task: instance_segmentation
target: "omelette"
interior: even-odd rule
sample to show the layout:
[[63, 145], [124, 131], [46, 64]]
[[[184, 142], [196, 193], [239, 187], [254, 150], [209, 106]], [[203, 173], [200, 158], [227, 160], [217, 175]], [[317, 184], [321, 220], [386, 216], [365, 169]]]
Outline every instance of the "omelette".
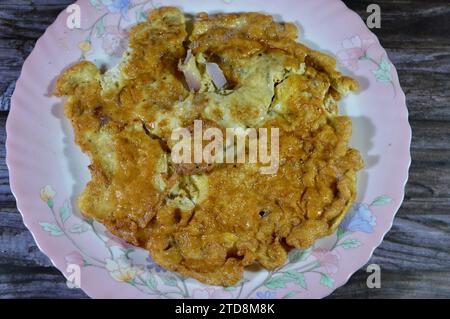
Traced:
[[[129, 46], [121, 61], [115, 68], [103, 72], [92, 62], [82, 61], [66, 69], [56, 82], [55, 95], [67, 97], [64, 107], [66, 116], [72, 123], [76, 142], [90, 158], [91, 179], [77, 200], [82, 214], [103, 224], [115, 235], [134, 245], [147, 249], [156, 263], [163, 267], [207, 284], [229, 286], [238, 283], [242, 278], [245, 267], [255, 264], [272, 270], [283, 265], [291, 248], [308, 248], [318, 239], [334, 232], [354, 201], [356, 194], [356, 173], [364, 166], [359, 152], [347, 145], [353, 131], [350, 117], [339, 115], [337, 102], [349, 93], [358, 89], [358, 82], [338, 72], [334, 58], [298, 43], [298, 30], [294, 24], [275, 22], [271, 16], [258, 13], [209, 14], [201, 13], [190, 21], [177, 7], [163, 7], [150, 12], [146, 21], [136, 25], [129, 31]], [[174, 163], [171, 154], [174, 143], [171, 139], [172, 130], [182, 127], [190, 128], [197, 119], [215, 128], [279, 128], [279, 170], [273, 174], [260, 174], [259, 164], [243, 163], [227, 163], [207, 165]]]

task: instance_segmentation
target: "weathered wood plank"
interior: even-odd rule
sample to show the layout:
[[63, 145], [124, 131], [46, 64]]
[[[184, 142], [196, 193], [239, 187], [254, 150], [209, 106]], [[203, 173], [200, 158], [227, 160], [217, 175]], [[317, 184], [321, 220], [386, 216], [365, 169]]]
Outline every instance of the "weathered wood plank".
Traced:
[[[412, 148], [413, 161], [411, 167], [409, 181], [406, 188], [405, 200], [403, 206], [408, 212], [408, 214], [429, 214], [435, 212], [439, 214], [450, 211], [450, 168], [450, 125], [444, 122], [430, 121], [411, 121], [414, 134]], [[6, 152], [4, 148], [0, 148], [0, 202], [10, 202], [14, 206], [14, 198], [10, 191], [8, 173], [5, 161]], [[0, 112], [0, 143], [4, 145], [6, 138], [5, 128], [6, 114]]]
[[11, 266], [7, 267], [2, 267], [3, 272], [0, 272], [0, 298], [49, 298], [53, 299], [58, 298], [88, 298], [82, 290], [78, 289], [69, 289], [66, 285], [66, 281], [59, 271], [55, 268], [51, 267], [24, 267]]
[[[448, 20], [449, 12], [447, 1], [378, 1], [382, 9], [382, 28], [374, 31], [379, 37], [382, 43], [387, 49], [390, 57], [398, 69], [402, 86], [407, 96], [411, 119], [450, 120], [450, 112], [447, 106], [450, 99], [448, 75], [450, 68], [450, 44]], [[0, 26], [2, 30], [0, 37], [0, 71], [5, 79], [0, 82], [1, 109], [8, 109], [7, 99], [12, 93], [13, 82], [19, 74], [22, 63], [33, 47], [35, 39], [39, 36], [52, 21], [58, 12], [64, 8], [71, 1], [34, 1], [34, 6], [8, 0], [0, 5]], [[368, 17], [365, 9], [371, 1], [347, 1], [348, 6], [356, 9], [361, 16]], [[22, 22], [12, 28], [11, 25], [19, 15]], [[32, 11], [33, 15], [23, 14]]]
[[[410, 215], [403, 213], [402, 215], [398, 215], [391, 230], [387, 235], [382, 244], [375, 252], [372, 262], [382, 265], [387, 270], [394, 270], [403, 269], [424, 271], [429, 270], [438, 271], [449, 270], [450, 258], [450, 246], [446, 243], [450, 242], [450, 216], [445, 214], [434, 214]], [[5, 265], [40, 267], [50, 267], [51, 263], [38, 249], [29, 232], [23, 224], [20, 215], [15, 208], [4, 208], [0, 209], [0, 252], [0, 266]]]
[[15, 208], [1, 208], [0, 219], [0, 267], [15, 266], [20, 266], [24, 267], [28, 266], [33, 267], [51, 267], [52, 265], [49, 259], [39, 250], [34, 241], [30, 232], [28, 231], [23, 223], [21, 216]]
[[28, 1], [19, 1], [3, 0], [0, 4], [0, 21], [2, 28], [2, 38], [11, 38], [13, 39], [19, 37], [29, 39], [37, 39], [54, 20], [58, 14], [74, 1], [67, 0], [50, 0]]
[[[382, 271], [382, 289], [367, 289], [366, 284], [367, 273], [363, 269], [357, 272], [345, 286], [334, 292], [331, 298], [406, 298], [450, 298], [450, 252], [449, 247], [450, 235], [450, 80], [450, 8], [448, 0], [378, 0], [382, 10], [382, 29], [374, 30], [398, 70], [401, 83], [406, 95], [413, 130], [412, 153], [413, 160], [404, 202], [397, 215], [392, 229], [369, 262], [380, 264]], [[67, 288], [63, 277], [51, 264], [47, 257], [39, 251], [16, 209], [14, 198], [10, 192], [8, 174], [5, 162], [5, 148], [0, 147], [0, 298], [30, 297], [53, 298], [57, 297], [78, 298], [86, 297], [82, 291]], [[4, 145], [6, 112], [1, 111], [9, 109], [9, 100], [23, 62], [31, 51], [36, 40], [59, 13], [72, 1], [66, 0], [44, 0], [24, 1], [0, 0], [0, 7], [0, 145]], [[368, 16], [366, 8], [373, 0], [349, 0], [344, 2], [364, 19]]]
[[426, 298], [441, 299], [448, 299], [450, 295], [448, 288], [450, 284], [450, 271], [442, 271], [436, 272], [432, 271], [420, 272], [414, 272], [398, 270], [399, 271], [388, 271], [381, 269], [381, 289], [368, 289], [366, 283], [368, 273], [366, 273], [363, 266], [362, 270], [355, 273], [346, 285], [336, 290], [329, 298], [373, 299], [398, 298], [411, 298], [422, 299]]
[[0, 112], [0, 145], [3, 145], [0, 148], [0, 203], [9, 202], [15, 203], [15, 199], [11, 192], [9, 185], [9, 175], [6, 163], [6, 150], [4, 146], [6, 141], [6, 131], [5, 127], [6, 121], [6, 113]]
[[[403, 274], [408, 271], [414, 280], [418, 276], [428, 278], [439, 272], [445, 275], [450, 274], [448, 267], [450, 260], [450, 250], [447, 244], [450, 239], [450, 215], [437, 215], [429, 216], [425, 215], [419, 216], [397, 217], [392, 229], [385, 239], [383, 243], [376, 251], [369, 263], [376, 263], [382, 267], [383, 296], [379, 294], [380, 291], [367, 289], [364, 283], [367, 275], [362, 271], [358, 272], [350, 281], [349, 285], [342, 297], [357, 288], [360, 293], [363, 289], [368, 297], [376, 297], [387, 296], [395, 291], [393, 287], [397, 285], [405, 285]], [[78, 297], [83, 295], [66, 288], [61, 274], [53, 268], [47, 258], [38, 250], [29, 233], [21, 222], [21, 218], [15, 209], [9, 209], [1, 208], [0, 228], [2, 232], [0, 239], [1, 254], [0, 261], [0, 269], [11, 277], [7, 280], [0, 275], [0, 290], [5, 296], [36, 297], [51, 297], [55, 289], [63, 289], [56, 295], [62, 297]], [[402, 291], [395, 297], [424, 297], [429, 296], [430, 292], [416, 291]], [[443, 297], [450, 292], [443, 289], [439, 293], [435, 292], [430, 296]], [[389, 274], [386, 278], [385, 273]]]

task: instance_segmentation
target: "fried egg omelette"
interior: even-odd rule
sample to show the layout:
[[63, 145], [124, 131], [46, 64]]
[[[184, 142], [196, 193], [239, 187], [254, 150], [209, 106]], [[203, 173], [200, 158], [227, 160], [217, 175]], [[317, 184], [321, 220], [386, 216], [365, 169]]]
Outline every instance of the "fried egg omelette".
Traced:
[[[284, 265], [289, 249], [310, 247], [317, 239], [333, 233], [356, 198], [356, 173], [364, 166], [359, 152], [347, 145], [352, 133], [350, 117], [338, 115], [337, 102], [350, 92], [358, 89], [357, 81], [336, 71], [336, 59], [297, 43], [298, 31], [294, 24], [275, 22], [271, 16], [257, 13], [242, 13], [209, 15], [201, 12], [190, 22], [178, 8], [163, 7], [150, 12], [147, 20], [133, 27], [129, 33], [129, 47], [119, 65], [103, 73], [94, 63], [83, 61], [68, 68], [57, 80], [55, 95], [68, 97], [63, 108], [74, 129], [75, 141], [90, 158], [91, 179], [78, 199], [79, 208], [84, 215], [103, 224], [115, 235], [134, 245], [147, 249], [156, 263], [165, 268], [194, 278], [206, 284], [228, 286], [238, 283], [246, 266], [257, 264], [269, 270]], [[279, 128], [279, 168], [276, 174], [261, 174], [256, 164], [243, 163], [239, 164], [194, 165], [172, 163], [170, 133], [178, 127], [191, 127], [194, 121], [199, 119], [212, 126], [224, 129], [230, 127]], [[223, 87], [217, 86], [205, 67], [205, 62], [217, 64], [227, 81]], [[187, 82], [188, 75], [196, 77], [198, 86], [194, 91]]]

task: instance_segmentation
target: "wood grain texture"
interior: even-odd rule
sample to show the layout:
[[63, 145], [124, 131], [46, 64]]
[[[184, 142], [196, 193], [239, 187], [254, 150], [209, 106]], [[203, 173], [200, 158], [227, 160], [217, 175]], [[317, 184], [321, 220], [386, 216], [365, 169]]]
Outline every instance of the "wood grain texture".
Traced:
[[[368, 16], [366, 8], [369, 3], [378, 3], [382, 11], [382, 28], [374, 31], [388, 52], [390, 58], [397, 68], [402, 86], [406, 94], [413, 134], [411, 151], [413, 160], [404, 202], [396, 217], [392, 228], [369, 262], [379, 264], [382, 270], [382, 289], [367, 289], [365, 267], [352, 276], [348, 283], [334, 292], [329, 298], [450, 298], [450, 80], [450, 0], [382, 0], [350, 0], [344, 2], [364, 19]], [[5, 163], [5, 123], [11, 95], [23, 62], [31, 51], [36, 40], [71, 1], [63, 0], [42, 0], [26, 1], [0, 0], [0, 146], [0, 232], [0, 298], [87, 298], [81, 290], [66, 288], [64, 277], [53, 267], [47, 257], [40, 252], [22, 221], [9, 187], [8, 172]]]

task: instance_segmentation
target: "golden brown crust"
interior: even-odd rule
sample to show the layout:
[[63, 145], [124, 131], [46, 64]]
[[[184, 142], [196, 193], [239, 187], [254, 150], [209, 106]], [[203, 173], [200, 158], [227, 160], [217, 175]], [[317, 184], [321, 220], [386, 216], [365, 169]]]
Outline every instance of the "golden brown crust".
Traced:
[[[89, 62], [82, 62], [66, 70], [57, 81], [56, 95], [69, 97], [65, 105], [66, 116], [73, 122], [76, 143], [92, 158], [90, 167], [92, 178], [79, 198], [79, 205], [83, 213], [102, 222], [115, 234], [131, 243], [147, 248], [155, 261], [162, 266], [209, 284], [229, 286], [240, 281], [245, 266], [257, 263], [268, 269], [279, 267], [285, 262], [289, 248], [308, 248], [317, 239], [334, 231], [355, 199], [356, 193], [356, 173], [363, 165], [359, 152], [348, 147], [351, 130], [351, 119], [338, 115], [337, 102], [350, 91], [357, 90], [357, 82], [337, 72], [335, 59], [297, 43], [297, 29], [294, 24], [277, 23], [269, 16], [256, 13], [225, 14], [212, 16], [202, 13], [195, 20], [192, 33], [188, 38], [183, 14], [177, 9], [169, 7], [151, 11], [148, 21], [135, 26], [130, 33], [130, 49], [116, 74], [101, 75], [96, 66]], [[173, 164], [170, 159], [170, 133], [176, 127], [192, 127], [194, 119], [202, 119], [206, 126], [229, 127], [276, 127], [280, 129], [280, 166], [276, 175], [260, 175], [257, 164]], [[190, 92], [178, 67], [186, 54], [187, 42], [199, 64], [203, 60], [217, 63], [225, 73], [229, 85], [223, 90], [215, 89], [199, 65], [203, 85], [199, 92]]]

